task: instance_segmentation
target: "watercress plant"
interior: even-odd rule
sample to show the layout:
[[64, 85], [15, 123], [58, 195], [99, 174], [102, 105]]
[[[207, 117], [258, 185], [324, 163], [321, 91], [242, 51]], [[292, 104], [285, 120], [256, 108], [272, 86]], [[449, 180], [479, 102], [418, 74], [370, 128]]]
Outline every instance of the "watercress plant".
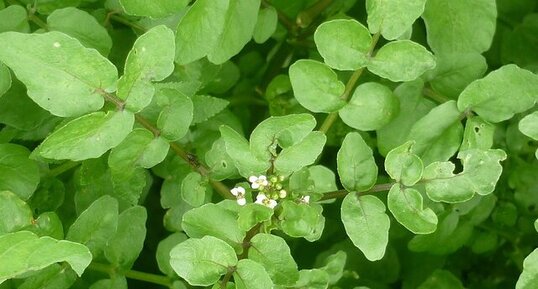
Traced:
[[538, 221], [538, 113], [535, 106], [538, 99], [538, 4], [532, 0], [191, 0], [0, 0], [0, 289], [23, 288], [175, 288], [299, 289], [348, 288], [363, 289], [408, 288], [538, 288]]

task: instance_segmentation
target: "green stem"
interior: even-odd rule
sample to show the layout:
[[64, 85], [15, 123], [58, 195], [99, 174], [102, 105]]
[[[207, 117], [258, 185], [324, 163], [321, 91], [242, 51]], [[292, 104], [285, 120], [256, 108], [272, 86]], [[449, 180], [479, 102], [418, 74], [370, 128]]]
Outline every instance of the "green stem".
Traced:
[[[362, 196], [363, 195], [375, 193], [378, 192], [387, 191], [396, 183], [386, 183], [384, 184], [378, 184], [373, 187], [369, 190], [362, 192], [357, 192], [357, 194]], [[345, 190], [339, 190], [337, 191], [325, 193], [321, 199], [318, 201], [321, 201], [331, 199], [341, 198], [345, 196], [351, 192], [349, 192]]]
[[47, 31], [49, 31], [49, 27], [48, 26], [45, 22], [35, 15], [31, 13], [28, 14], [28, 19], [33, 22], [41, 28]]
[[117, 269], [110, 265], [94, 262], [92, 262], [88, 267], [88, 269], [108, 274], [109, 275], [113, 275], [117, 273], [121, 274], [130, 279], [132, 279], [146, 282], [160, 285], [165, 286], [172, 289], [172, 281], [168, 277], [161, 275], [132, 270], [122, 271]]
[[[187, 162], [191, 167], [195, 171], [196, 171], [202, 175], [209, 178], [209, 169], [202, 164], [198, 162], [196, 156], [185, 151], [178, 143], [174, 142], [170, 142], [170, 147], [176, 154]], [[210, 180], [210, 183], [217, 192], [224, 198], [231, 199], [235, 198], [230, 192], [227, 186], [221, 182], [213, 180]], [[108, 93], [101, 89], [96, 90], [103, 96], [105, 100], [114, 104], [115, 104], [118, 110], [122, 110], [125, 106], [125, 102], [113, 94]], [[135, 120], [141, 125], [148, 130], [153, 133], [155, 137], [158, 137], [161, 133], [159, 129], [142, 116], [138, 114], [135, 114]]]
[[423, 90], [423, 94], [429, 98], [440, 104], [444, 103], [450, 100], [448, 97], [442, 95], [430, 88], [426, 87]]
[[[346, 84], [344, 92], [340, 97], [342, 100], [347, 101], [349, 98], [355, 86], [363, 72], [365, 68], [364, 67], [355, 71], [351, 76]], [[338, 111], [334, 112], [331, 112], [326, 118], [318, 130], [326, 134], [332, 126], [338, 117]], [[368, 56], [371, 56], [380, 37], [380, 33], [373, 34], [372, 42], [367, 53]]]
[[311, 6], [306, 10], [299, 13], [297, 17], [296, 22], [299, 27], [304, 28], [308, 27], [330, 4], [332, 4], [333, 0], [320, 0]]
[[114, 21], [125, 25], [141, 32], [146, 32], [147, 30], [146, 28], [141, 26], [126, 19], [118, 15], [112, 14], [111, 13], [110, 18], [111, 20], [115, 20]]
[[47, 175], [49, 177], [55, 177], [64, 173], [80, 165], [80, 162], [76, 162], [68, 161], [62, 164], [57, 166], [52, 169], [50, 169]]
[[[258, 223], [247, 232], [242, 242], [243, 252], [239, 255], [238, 256], [238, 260], [246, 259], [248, 256], [248, 251], [251, 246], [251, 240], [255, 235], [259, 233], [262, 223]], [[228, 272], [227, 273], [223, 278], [220, 284], [221, 289], [225, 289], [227, 284], [235, 271], [235, 268], [229, 268]]]

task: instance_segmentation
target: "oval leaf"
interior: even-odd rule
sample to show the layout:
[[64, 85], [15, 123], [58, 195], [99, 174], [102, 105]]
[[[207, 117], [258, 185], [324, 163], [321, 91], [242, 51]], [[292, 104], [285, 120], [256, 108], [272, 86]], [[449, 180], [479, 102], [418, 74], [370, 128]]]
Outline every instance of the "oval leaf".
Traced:
[[243, 259], [238, 262], [236, 269], [233, 275], [235, 284], [237, 289], [270, 289], [274, 288], [273, 283], [268, 274], [263, 266], [258, 263], [248, 259]]
[[318, 49], [326, 64], [333, 68], [340, 70], [356, 70], [365, 66], [368, 61], [370, 47], [372, 43], [372, 38], [370, 33], [366, 27], [354, 19], [337, 19], [322, 23], [316, 30], [314, 37], [315, 42]]
[[395, 82], [404, 81], [410, 81], [416, 79], [428, 70], [432, 69], [436, 66], [435, 59], [431, 53], [425, 48], [419, 44], [409, 40], [400, 40], [391, 42], [390, 42], [381, 47], [376, 54], [368, 64], [368, 70], [377, 75]]
[[[40, 34], [24, 34], [12, 32], [0, 33], [0, 60], [13, 70], [18, 79], [24, 83], [28, 90], [28, 95], [40, 106], [55, 115], [63, 117], [79, 116], [86, 113], [98, 110], [103, 106], [104, 100], [101, 94], [104, 91], [114, 91], [117, 78], [117, 71], [114, 65], [95, 50], [86, 48], [75, 39], [60, 32], [51, 32]], [[37, 74], [45, 77], [36, 77]]]
[[385, 205], [376, 197], [368, 195], [359, 197], [354, 193], [350, 193], [343, 199], [341, 210], [341, 217], [347, 234], [355, 246], [360, 249], [368, 260], [373, 261], [379, 260], [383, 258], [388, 242], [388, 236], [390, 224], [389, 216], [385, 212]]
[[25, 147], [13, 144], [0, 144], [0, 190], [8, 190], [16, 194], [25, 201], [30, 198], [38, 186], [40, 180], [40, 176], [38, 164], [34, 161], [29, 159], [30, 152]]
[[386, 40], [393, 40], [399, 37], [412, 27], [412, 25], [415, 21], [423, 13], [427, 0], [366, 0], [366, 8], [368, 16], [367, 20], [370, 32], [375, 33], [380, 32]]
[[424, 167], [421, 159], [417, 155], [412, 152], [412, 147], [414, 142], [410, 141], [390, 151], [385, 158], [385, 169], [391, 178], [401, 183], [406, 186], [411, 186], [417, 183], [422, 177]]
[[388, 207], [398, 222], [415, 234], [430, 234], [436, 230], [438, 220], [436, 215], [431, 208], [423, 208], [423, 198], [419, 191], [409, 188], [401, 189], [399, 184], [395, 184], [388, 193], [387, 204]]
[[345, 105], [345, 101], [340, 98], [345, 89], [345, 85], [339, 81], [336, 73], [324, 64], [313, 60], [299, 60], [289, 67], [289, 75], [295, 97], [300, 104], [307, 109], [313, 112], [333, 112], [339, 109]]
[[376, 183], [378, 170], [371, 148], [368, 146], [359, 133], [348, 133], [345, 138], [340, 149], [337, 154], [337, 168], [340, 179], [345, 189], [351, 192], [365, 191], [371, 188]]

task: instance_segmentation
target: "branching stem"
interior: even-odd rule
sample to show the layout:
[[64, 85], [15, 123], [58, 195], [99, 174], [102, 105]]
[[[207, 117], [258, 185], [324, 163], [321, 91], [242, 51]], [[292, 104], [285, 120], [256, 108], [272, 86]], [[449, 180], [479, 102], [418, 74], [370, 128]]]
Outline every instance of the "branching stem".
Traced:
[[172, 289], [172, 281], [168, 277], [161, 275], [132, 270], [123, 271], [119, 271], [111, 265], [93, 262], [89, 265], [88, 269], [108, 274], [109, 275], [113, 275], [117, 273], [121, 274], [130, 279], [138, 280], [146, 282], [160, 285], [165, 286]]

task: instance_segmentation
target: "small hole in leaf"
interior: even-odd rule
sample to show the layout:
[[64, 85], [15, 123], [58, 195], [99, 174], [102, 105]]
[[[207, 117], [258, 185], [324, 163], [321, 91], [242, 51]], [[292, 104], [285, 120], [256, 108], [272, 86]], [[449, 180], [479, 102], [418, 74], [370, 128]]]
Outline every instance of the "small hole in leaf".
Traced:
[[222, 161], [221, 164], [223, 168], [227, 168], [227, 163], [224, 161]]
[[477, 126], [475, 126], [474, 129], [475, 133], [478, 133], [480, 130], [481, 129]]

